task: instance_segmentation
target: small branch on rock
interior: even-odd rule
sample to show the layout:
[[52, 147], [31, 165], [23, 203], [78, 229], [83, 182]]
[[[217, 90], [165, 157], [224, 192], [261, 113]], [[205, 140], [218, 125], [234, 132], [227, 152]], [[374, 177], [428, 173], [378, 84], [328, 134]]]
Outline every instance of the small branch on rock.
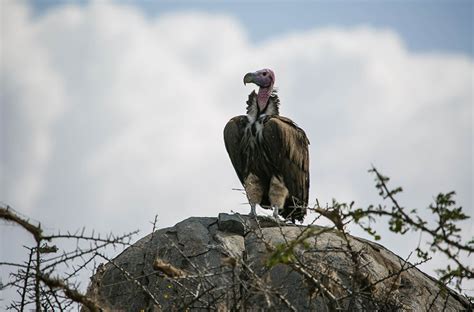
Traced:
[[159, 258], [156, 258], [153, 264], [154, 269], [163, 273], [167, 276], [173, 278], [183, 278], [187, 276], [186, 272]]

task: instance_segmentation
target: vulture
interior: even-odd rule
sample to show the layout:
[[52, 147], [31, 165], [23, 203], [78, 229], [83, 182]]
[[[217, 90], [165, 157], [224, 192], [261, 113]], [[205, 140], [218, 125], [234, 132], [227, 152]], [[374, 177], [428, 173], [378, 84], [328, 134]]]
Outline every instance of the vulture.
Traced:
[[253, 83], [259, 87], [258, 93], [252, 91], [248, 97], [246, 115], [235, 116], [227, 123], [224, 129], [224, 136], [225, 146], [233, 166], [241, 183], [244, 187], [251, 209], [250, 214], [256, 216], [256, 204], [266, 209], [273, 209], [273, 217], [278, 220], [280, 215], [286, 220], [302, 222], [306, 213], [306, 209], [308, 202], [309, 180], [309, 154], [308, 149], [309, 141], [304, 131], [288, 118], [279, 115], [280, 100], [274, 88], [275, 76], [273, 71], [269, 69], [263, 69], [252, 73], [247, 73], [243, 79], [244, 84]]

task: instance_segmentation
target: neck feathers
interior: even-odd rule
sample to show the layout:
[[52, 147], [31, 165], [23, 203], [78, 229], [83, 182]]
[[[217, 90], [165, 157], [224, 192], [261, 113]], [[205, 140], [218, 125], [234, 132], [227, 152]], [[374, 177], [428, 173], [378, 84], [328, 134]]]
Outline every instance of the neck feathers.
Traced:
[[259, 105], [259, 97], [255, 91], [253, 91], [249, 95], [247, 103], [247, 115], [251, 123], [255, 122], [261, 115], [268, 115], [266, 116], [275, 115], [279, 115], [279, 109], [280, 101], [277, 94], [276, 95], [276, 90], [273, 90], [269, 96], [267, 102]]

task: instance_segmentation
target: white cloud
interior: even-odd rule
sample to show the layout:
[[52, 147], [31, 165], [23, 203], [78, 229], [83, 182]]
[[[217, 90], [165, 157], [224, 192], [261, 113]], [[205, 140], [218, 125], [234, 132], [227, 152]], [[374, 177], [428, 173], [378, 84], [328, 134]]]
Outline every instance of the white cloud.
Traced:
[[28, 10], [21, 6], [17, 6], [11, 11], [2, 11], [2, 16], [1, 75], [2, 128], [0, 133], [2, 134], [2, 174], [0, 178], [2, 197], [13, 198], [19, 206], [29, 206], [34, 204], [36, 198], [42, 190], [42, 175], [46, 166], [52, 150], [52, 139], [51, 126], [61, 113], [64, 103], [62, 84], [62, 77], [52, 68], [48, 58], [49, 50], [40, 41], [37, 35], [38, 28], [29, 21]]
[[[472, 208], [472, 94], [473, 60], [465, 56], [441, 54], [415, 54], [407, 50], [395, 32], [367, 27], [344, 29], [327, 28], [287, 35], [254, 45], [247, 40], [245, 29], [232, 17], [193, 12], [171, 14], [158, 18], [147, 18], [139, 11], [127, 6], [98, 2], [83, 7], [65, 6], [33, 19], [24, 4], [12, 1], [5, 4], [2, 16], [2, 96], [4, 161], [0, 164], [3, 177], [2, 198], [11, 205], [54, 228], [74, 229], [84, 225], [102, 231], [127, 231], [140, 227], [145, 233], [156, 212], [162, 226], [169, 226], [191, 215], [212, 216], [233, 209], [246, 214], [245, 197], [231, 189], [240, 185], [224, 149], [222, 130], [229, 117], [245, 112], [245, 101], [250, 89], [243, 86], [242, 77], [248, 71], [268, 67], [275, 70], [282, 103], [282, 112], [305, 129], [311, 141], [311, 198], [326, 202], [333, 197], [367, 203], [376, 199], [372, 179], [366, 172], [372, 162], [394, 179], [394, 185], [403, 185], [407, 192], [400, 198], [409, 206], [426, 206], [436, 192], [456, 189], [461, 205]], [[396, 252], [407, 248], [394, 239], [388, 242]]]

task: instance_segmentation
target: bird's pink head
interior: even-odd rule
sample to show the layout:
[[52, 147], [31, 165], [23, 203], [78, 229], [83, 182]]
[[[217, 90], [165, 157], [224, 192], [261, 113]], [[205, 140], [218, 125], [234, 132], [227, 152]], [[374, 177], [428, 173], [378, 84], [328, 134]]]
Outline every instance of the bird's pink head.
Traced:
[[253, 83], [260, 87], [258, 93], [257, 98], [258, 106], [262, 112], [265, 108], [269, 98], [273, 90], [273, 86], [275, 81], [275, 76], [273, 71], [269, 69], [263, 69], [252, 73], [247, 73], [244, 77], [244, 84], [249, 83]]
[[269, 69], [263, 69], [255, 72], [249, 73], [247, 73], [244, 77], [244, 84], [249, 83], [253, 83], [260, 87], [261, 88], [272, 88], [275, 80], [275, 76], [273, 71]]

